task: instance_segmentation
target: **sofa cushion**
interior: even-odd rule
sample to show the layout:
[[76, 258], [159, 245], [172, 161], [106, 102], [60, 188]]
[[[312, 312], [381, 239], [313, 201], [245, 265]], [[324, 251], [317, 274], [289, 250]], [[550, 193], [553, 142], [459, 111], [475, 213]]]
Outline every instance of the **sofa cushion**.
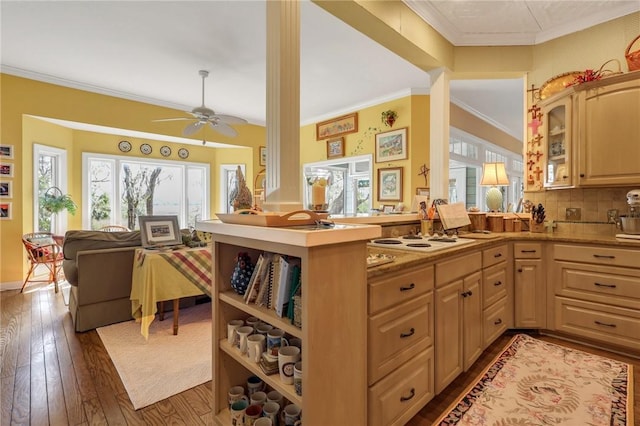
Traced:
[[110, 232], [77, 230], [71, 230], [66, 232], [63, 245], [64, 258], [67, 260], [75, 260], [78, 251], [125, 247], [141, 246], [141, 237], [139, 231], [125, 232]]

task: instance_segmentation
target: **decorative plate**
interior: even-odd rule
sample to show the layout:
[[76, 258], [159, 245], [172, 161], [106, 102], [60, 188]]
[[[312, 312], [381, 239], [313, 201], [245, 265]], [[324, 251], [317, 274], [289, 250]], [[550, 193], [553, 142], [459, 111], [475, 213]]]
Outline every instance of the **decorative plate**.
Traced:
[[185, 148], [180, 148], [178, 151], [178, 156], [183, 159], [184, 159], [188, 158], [189, 154], [189, 151]]
[[118, 147], [121, 152], [129, 152], [132, 148], [132, 146], [130, 142], [126, 140], [123, 140], [119, 142]]
[[162, 156], [166, 157], [170, 156], [172, 151], [170, 147], [168, 146], [163, 146], [160, 148], [160, 152]]
[[152, 149], [151, 145], [145, 143], [140, 146], [140, 150], [143, 154], [147, 155], [151, 154], [152, 150]]
[[570, 72], [564, 73], [553, 77], [541, 85], [539, 92], [539, 96], [540, 100], [546, 99], [559, 92], [563, 90], [579, 76], [584, 73], [580, 71], [572, 71]]

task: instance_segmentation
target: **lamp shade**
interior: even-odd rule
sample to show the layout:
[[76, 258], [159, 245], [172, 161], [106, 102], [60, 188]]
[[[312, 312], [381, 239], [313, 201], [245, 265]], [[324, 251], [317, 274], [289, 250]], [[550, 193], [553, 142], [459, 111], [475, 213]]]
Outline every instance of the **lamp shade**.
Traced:
[[483, 172], [482, 179], [480, 185], [483, 186], [504, 186], [509, 185], [508, 177], [506, 173], [505, 164], [502, 162], [498, 162], [494, 163], [483, 163]]

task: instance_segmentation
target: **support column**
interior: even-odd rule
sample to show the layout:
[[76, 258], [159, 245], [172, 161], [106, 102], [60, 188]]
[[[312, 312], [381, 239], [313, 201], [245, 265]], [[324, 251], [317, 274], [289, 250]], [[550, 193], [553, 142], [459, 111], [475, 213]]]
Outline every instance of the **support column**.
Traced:
[[300, 6], [298, 0], [282, 0], [278, 1], [267, 1], [267, 66], [266, 75], [267, 81], [266, 104], [267, 156], [265, 200], [263, 207], [266, 211], [290, 211], [302, 208], [301, 195], [300, 138]]
[[449, 90], [450, 72], [444, 68], [440, 68], [429, 72], [431, 80], [430, 101], [430, 199], [441, 198], [448, 199], [449, 175], [449, 153], [450, 125], [450, 94]]

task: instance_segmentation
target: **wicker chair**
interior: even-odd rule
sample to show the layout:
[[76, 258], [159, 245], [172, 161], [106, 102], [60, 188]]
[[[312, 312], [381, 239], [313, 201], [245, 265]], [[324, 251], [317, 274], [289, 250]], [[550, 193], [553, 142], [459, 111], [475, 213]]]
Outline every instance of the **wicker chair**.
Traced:
[[99, 229], [100, 231], [107, 232], [128, 232], [132, 231], [128, 228], [124, 226], [116, 225], [108, 225], [110, 226], [105, 226]]
[[[31, 233], [23, 235], [22, 240], [30, 264], [28, 273], [21, 289], [22, 293], [28, 282], [41, 282], [54, 283], [56, 294], [58, 291], [58, 276], [61, 270], [63, 259], [62, 247], [57, 244], [52, 233], [39, 232], [37, 233]], [[49, 276], [47, 280], [30, 280], [35, 268], [39, 265], [44, 265], [49, 271]]]

